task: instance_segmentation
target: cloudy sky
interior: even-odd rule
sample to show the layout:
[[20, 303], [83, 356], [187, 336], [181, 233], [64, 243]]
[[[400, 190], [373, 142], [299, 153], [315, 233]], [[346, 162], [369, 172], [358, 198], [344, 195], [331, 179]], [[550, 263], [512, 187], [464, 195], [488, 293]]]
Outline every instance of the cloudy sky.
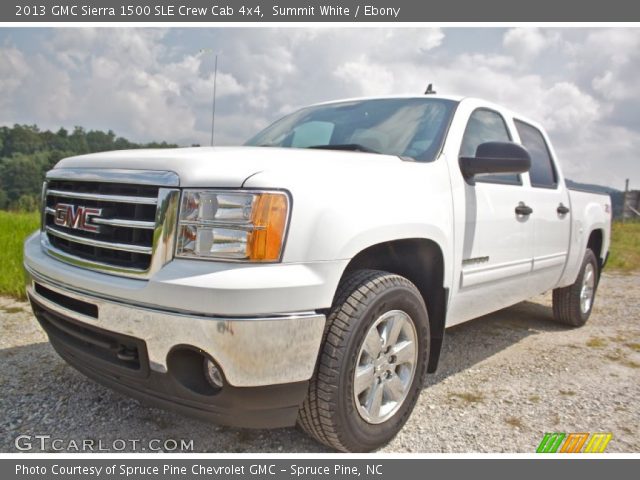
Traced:
[[218, 99], [216, 134], [217, 144], [238, 144], [283, 114], [308, 103], [347, 97], [399, 93], [422, 93], [427, 83], [433, 82], [439, 93], [477, 96], [497, 102], [545, 124], [569, 178], [622, 188], [628, 176], [633, 188], [640, 188], [640, 97], [637, 93], [640, 74], [640, 29], [391, 28], [387, 29], [355, 28], [204, 28], [166, 29], [98, 28], [18, 29], [0, 28], [0, 125], [28, 123], [51, 129], [80, 125], [88, 129], [109, 129], [134, 141], [166, 140], [184, 145], [209, 143], [213, 56], [197, 53], [205, 47], [219, 52]]

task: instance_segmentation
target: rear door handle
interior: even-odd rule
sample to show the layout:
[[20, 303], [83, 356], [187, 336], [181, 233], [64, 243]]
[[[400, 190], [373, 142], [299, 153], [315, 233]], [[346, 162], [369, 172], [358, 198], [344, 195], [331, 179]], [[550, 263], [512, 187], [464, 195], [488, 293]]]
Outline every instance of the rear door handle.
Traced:
[[518, 206], [515, 207], [515, 212], [517, 215], [521, 215], [526, 216], [530, 215], [533, 213], [533, 209], [530, 207], [521, 202]]
[[570, 209], [562, 203], [561, 202], [557, 208], [557, 213], [561, 215], [565, 215], [569, 213], [570, 211]]

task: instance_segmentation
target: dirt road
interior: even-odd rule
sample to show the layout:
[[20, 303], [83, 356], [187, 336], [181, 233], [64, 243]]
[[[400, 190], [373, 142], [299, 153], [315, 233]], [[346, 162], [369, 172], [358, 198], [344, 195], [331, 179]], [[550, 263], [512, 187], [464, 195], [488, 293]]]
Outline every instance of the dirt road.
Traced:
[[[640, 275], [625, 276], [604, 274], [592, 317], [584, 328], [570, 330], [551, 321], [550, 293], [448, 330], [445, 346], [438, 373], [430, 377], [411, 418], [401, 433], [382, 451], [389, 452], [533, 452], [546, 432], [613, 432], [607, 452], [640, 452]], [[268, 431], [231, 429], [203, 423], [171, 413], [147, 407], [89, 381], [63, 362], [53, 351], [26, 304], [0, 296], [0, 452], [16, 452], [15, 439], [20, 435], [46, 434], [61, 440], [57, 445], [68, 446], [85, 439], [101, 440], [103, 447], [120, 449], [122, 444], [113, 440], [140, 440], [139, 446], [148, 446], [148, 439], [159, 439], [155, 446], [163, 444], [165, 440], [193, 440], [194, 451], [217, 452], [321, 452], [327, 450], [293, 428]], [[33, 442], [34, 452], [39, 450], [39, 442]]]

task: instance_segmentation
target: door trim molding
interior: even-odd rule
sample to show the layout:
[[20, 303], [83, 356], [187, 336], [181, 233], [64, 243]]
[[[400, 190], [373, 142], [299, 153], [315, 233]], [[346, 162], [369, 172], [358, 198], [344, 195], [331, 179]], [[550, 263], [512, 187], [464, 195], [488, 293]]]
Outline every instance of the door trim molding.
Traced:
[[476, 266], [467, 268], [463, 268], [461, 276], [461, 287], [469, 287], [483, 283], [495, 281], [518, 275], [526, 274], [531, 272], [533, 267], [533, 259], [524, 259], [495, 265], [479, 267]]

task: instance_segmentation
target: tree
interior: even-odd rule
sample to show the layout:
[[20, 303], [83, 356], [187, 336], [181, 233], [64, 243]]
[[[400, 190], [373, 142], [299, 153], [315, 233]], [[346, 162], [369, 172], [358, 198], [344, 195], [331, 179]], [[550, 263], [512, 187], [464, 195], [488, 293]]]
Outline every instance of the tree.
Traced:
[[68, 138], [68, 145], [69, 149], [77, 154], [89, 153], [89, 147], [87, 141], [86, 134], [83, 127], [76, 126], [72, 134]]
[[138, 146], [133, 144], [126, 139], [121, 137], [119, 137], [115, 140], [114, 144], [114, 148], [117, 150], [136, 148], [140, 148]]
[[37, 211], [39, 208], [39, 204], [38, 197], [34, 195], [29, 194], [25, 194], [20, 196], [18, 200], [12, 205], [10, 207], [15, 210], [27, 212]]
[[92, 152], [97, 152], [120, 149], [131, 149], [144, 147], [163, 148], [172, 148], [177, 146], [161, 142], [154, 142], [144, 145], [131, 142], [125, 138], [119, 137], [112, 131], [93, 130], [86, 132], [84, 128], [76, 126], [71, 134], [63, 127], [54, 133], [50, 130], [42, 131], [35, 125], [16, 125], [12, 127], [0, 126], [0, 209], [13, 208], [29, 210], [37, 207], [43, 179], [46, 173], [62, 158]]
[[10, 150], [3, 152], [5, 154], [22, 153], [29, 154], [41, 150], [43, 146], [38, 127], [34, 125], [14, 125], [13, 129], [10, 130], [5, 142], [5, 146], [4, 150]]
[[114, 141], [116, 136], [114, 132], [110, 130], [106, 133], [99, 131], [91, 130], [86, 135], [86, 139], [88, 146], [90, 152], [100, 152], [112, 150], [114, 149]]
[[6, 193], [9, 203], [15, 202], [23, 195], [38, 194], [41, 188], [42, 182], [42, 170], [35, 156], [31, 156], [22, 154], [18, 154], [10, 158], [3, 160], [0, 169], [0, 175], [1, 187]]

